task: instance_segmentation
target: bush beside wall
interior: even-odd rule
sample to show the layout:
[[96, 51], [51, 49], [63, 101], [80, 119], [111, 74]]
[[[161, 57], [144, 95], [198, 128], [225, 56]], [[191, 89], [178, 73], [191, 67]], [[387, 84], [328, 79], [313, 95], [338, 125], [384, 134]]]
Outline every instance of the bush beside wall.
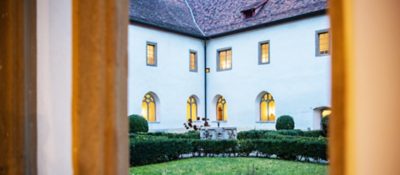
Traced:
[[129, 116], [129, 133], [146, 132], [148, 132], [149, 128], [148, 127], [148, 123], [146, 119], [139, 115], [134, 114]]
[[328, 134], [328, 130], [329, 120], [330, 116], [325, 116], [327, 117], [322, 118], [321, 123], [321, 125], [324, 136], [327, 136]]
[[295, 125], [293, 118], [294, 117], [292, 117], [288, 115], [282, 115], [284, 116], [280, 116], [277, 120], [276, 125], [276, 129], [279, 130], [290, 130], [294, 129]]

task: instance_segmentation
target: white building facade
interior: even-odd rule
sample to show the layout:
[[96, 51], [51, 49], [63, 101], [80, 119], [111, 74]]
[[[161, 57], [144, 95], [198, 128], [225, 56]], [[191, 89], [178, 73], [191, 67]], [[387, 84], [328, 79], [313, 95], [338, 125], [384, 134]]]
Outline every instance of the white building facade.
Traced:
[[[196, 24], [204, 37], [164, 29], [145, 24], [132, 22], [129, 28], [129, 47], [128, 113], [143, 115], [149, 120], [150, 131], [183, 131], [185, 122], [194, 115], [208, 118], [211, 126], [219, 125], [229, 127], [236, 127], [240, 130], [259, 129], [275, 129], [275, 123], [277, 118], [282, 115], [291, 115], [294, 119], [296, 129], [319, 129], [319, 124], [324, 111], [330, 107], [330, 74], [329, 37], [327, 45], [328, 52], [320, 54], [321, 34], [329, 33], [329, 18], [324, 12], [307, 16], [300, 18], [230, 33], [206, 36], [200, 25]], [[193, 17], [193, 22], [197, 23], [195, 11], [190, 13]], [[191, 96], [195, 102], [195, 108], [189, 104]], [[264, 45], [267, 49], [263, 50]]]
[[[142, 115], [142, 101], [146, 93], [150, 93], [154, 96], [156, 103], [156, 118], [155, 122], [149, 122], [150, 129], [157, 130], [171, 129], [175, 130], [184, 128], [183, 123], [186, 123], [186, 105], [187, 101], [190, 96], [196, 96], [198, 103], [198, 116], [204, 116], [204, 58], [204, 42], [200, 39], [195, 38], [136, 25], [129, 25], [129, 35], [128, 46], [129, 50], [128, 69], [128, 114], [138, 114]], [[156, 52], [157, 61], [156, 65], [152, 66], [146, 64], [146, 46], [148, 42], [156, 44]], [[196, 72], [189, 71], [189, 55], [190, 51], [196, 51], [198, 56], [197, 65], [200, 69]]]

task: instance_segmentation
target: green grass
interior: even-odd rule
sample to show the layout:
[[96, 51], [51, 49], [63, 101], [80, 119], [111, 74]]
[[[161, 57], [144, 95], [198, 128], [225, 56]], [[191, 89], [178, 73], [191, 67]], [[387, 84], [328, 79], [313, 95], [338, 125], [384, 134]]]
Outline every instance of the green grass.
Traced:
[[189, 158], [191, 159], [186, 159], [156, 164], [134, 167], [130, 168], [130, 175], [184, 175], [188, 174], [193, 175], [320, 175], [327, 174], [327, 165], [323, 165], [311, 163], [306, 163], [291, 161], [277, 160], [261, 158]]

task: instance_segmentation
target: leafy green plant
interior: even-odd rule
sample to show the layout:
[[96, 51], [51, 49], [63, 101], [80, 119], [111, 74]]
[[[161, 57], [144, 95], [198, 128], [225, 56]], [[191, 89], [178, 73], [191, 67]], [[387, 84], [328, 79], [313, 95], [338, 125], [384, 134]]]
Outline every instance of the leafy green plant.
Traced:
[[134, 114], [129, 116], [129, 133], [147, 132], [148, 132], [149, 128], [148, 127], [148, 123], [146, 119], [139, 115]]
[[330, 116], [329, 115], [327, 116], [322, 118], [321, 122], [321, 126], [322, 130], [324, 136], [327, 136], [328, 134], [328, 130], [329, 120]]
[[290, 130], [294, 129], [295, 125], [294, 121], [292, 117], [288, 115], [282, 115], [284, 116], [280, 116], [277, 120], [276, 125], [276, 129], [279, 130]]

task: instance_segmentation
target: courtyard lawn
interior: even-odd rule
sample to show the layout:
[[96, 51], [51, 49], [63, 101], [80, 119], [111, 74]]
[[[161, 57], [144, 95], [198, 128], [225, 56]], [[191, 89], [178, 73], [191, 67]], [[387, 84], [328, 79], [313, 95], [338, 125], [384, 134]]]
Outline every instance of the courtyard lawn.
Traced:
[[134, 167], [130, 168], [130, 175], [184, 175], [188, 174], [193, 175], [247, 175], [249, 174], [253, 175], [322, 175], [327, 174], [327, 170], [328, 166], [319, 164], [290, 161], [279, 160], [260, 158], [189, 158], [191, 159], [186, 159], [156, 164]]

